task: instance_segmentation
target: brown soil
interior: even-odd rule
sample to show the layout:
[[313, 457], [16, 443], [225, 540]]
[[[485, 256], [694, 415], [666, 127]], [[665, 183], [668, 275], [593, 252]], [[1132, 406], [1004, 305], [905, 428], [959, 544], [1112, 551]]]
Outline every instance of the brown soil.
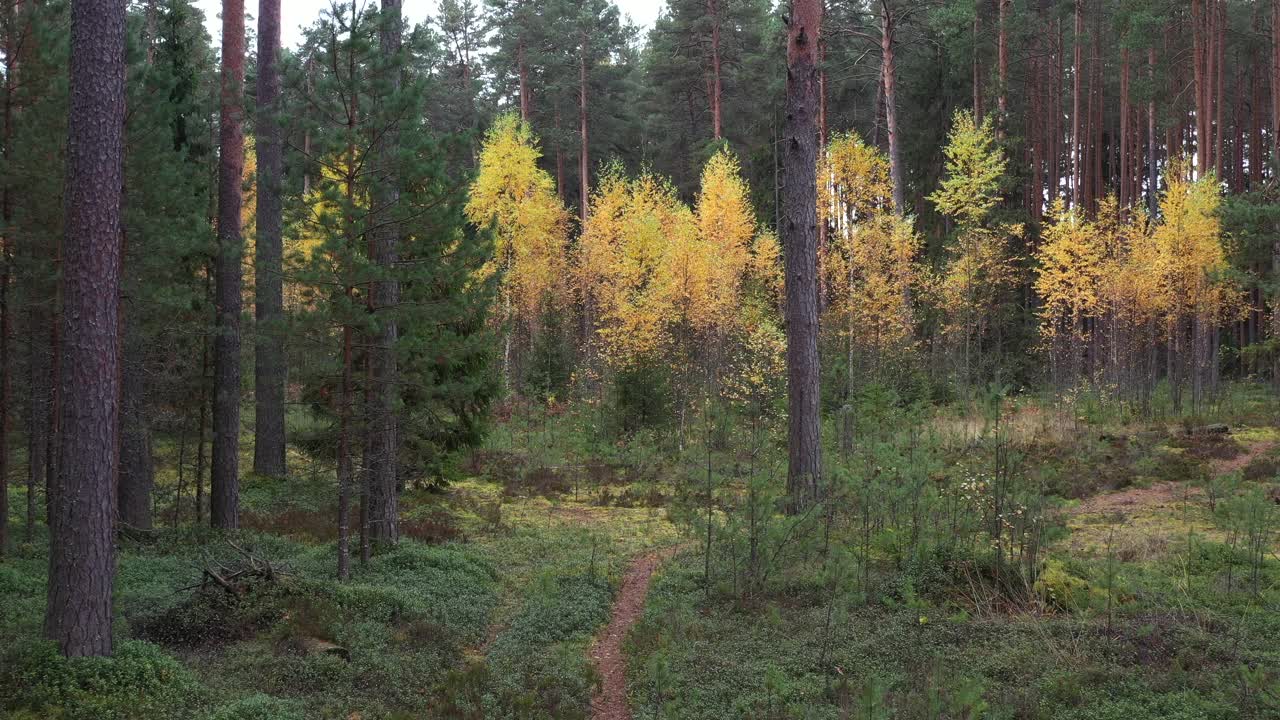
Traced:
[[1164, 481], [1145, 487], [1132, 487], [1121, 491], [1096, 495], [1083, 500], [1071, 513], [1078, 515], [1127, 513], [1135, 510], [1162, 507], [1173, 507], [1184, 500], [1188, 492], [1192, 498], [1202, 494], [1202, 490], [1182, 482]]
[[1254, 460], [1268, 452], [1276, 445], [1272, 442], [1261, 442], [1256, 444], [1248, 446], [1244, 452], [1230, 459], [1220, 460], [1212, 462], [1212, 471], [1217, 475], [1223, 475], [1242, 470], [1250, 465]]
[[[1117, 492], [1096, 495], [1083, 500], [1071, 513], [1077, 515], [1127, 513], [1138, 510], [1166, 507], [1175, 507], [1188, 496], [1195, 498], [1203, 494], [1202, 489], [1183, 482], [1163, 481], [1144, 487], [1133, 487]], [[1216, 477], [1246, 468], [1257, 458], [1271, 450], [1276, 445], [1267, 441], [1248, 446], [1245, 451], [1227, 459], [1218, 459], [1211, 462], [1210, 470]]]
[[629, 631], [642, 614], [646, 595], [654, 572], [671, 551], [650, 551], [633, 560], [624, 577], [622, 585], [613, 607], [609, 624], [593, 645], [591, 652], [596, 669], [602, 680], [591, 700], [591, 720], [630, 720], [632, 716], [628, 705], [626, 673], [626, 659], [623, 652], [623, 643]]

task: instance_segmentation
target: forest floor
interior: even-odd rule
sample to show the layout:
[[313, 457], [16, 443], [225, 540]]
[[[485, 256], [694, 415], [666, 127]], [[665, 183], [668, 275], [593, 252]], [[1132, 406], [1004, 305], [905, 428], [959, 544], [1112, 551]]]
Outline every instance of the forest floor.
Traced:
[[642, 614], [652, 578], [662, 562], [675, 552], [671, 551], [649, 551], [634, 559], [623, 578], [613, 605], [609, 622], [593, 644], [591, 653], [600, 681], [591, 701], [591, 716], [593, 720], [631, 720], [627, 686], [627, 660], [624, 650], [624, 641]]
[[[826, 574], [783, 552], [791, 524], [768, 516], [767, 559], [783, 558], [768, 584], [747, 598], [738, 583], [748, 545], [732, 502], [716, 509], [718, 554], [706, 562], [701, 526], [705, 456], [685, 460], [641, 438], [585, 463], [574, 431], [544, 421], [498, 427], [495, 441], [467, 461], [459, 479], [441, 488], [410, 488], [402, 498], [403, 542], [354, 567], [350, 583], [335, 583], [333, 479], [323, 460], [291, 455], [295, 476], [286, 481], [246, 477], [241, 491], [244, 525], [234, 542], [282, 570], [279, 580], [250, 585], [236, 598], [216, 588], [187, 589], [210, 562], [236, 566], [243, 558], [220, 535], [174, 517], [162, 499], [153, 538], [119, 540], [117, 659], [105, 662], [62, 661], [39, 640], [47, 560], [42, 527], [0, 565], [0, 717], [22, 720], [269, 720], [589, 718], [596, 720], [697, 720], [874, 717], [908, 719], [973, 716], [1038, 720], [1217, 720], [1280, 718], [1280, 559], [1274, 531], [1255, 573], [1244, 555], [1241, 526], [1225, 523], [1221, 506], [1247, 491], [1272, 490], [1280, 469], [1280, 423], [1267, 411], [1217, 417], [1232, 426], [1222, 436], [1198, 437], [1176, 427], [1085, 426], [1032, 407], [1015, 415], [1028, 469], [1055, 493], [1039, 583], [1002, 600], [979, 587], [987, 580], [972, 556], [895, 556], [905, 536], [889, 527], [870, 540], [872, 579]], [[962, 478], [981, 422], [953, 421], [964, 437], [941, 450], [948, 463], [930, 470], [930, 478]], [[836, 559], [859, 556], [855, 526], [838, 525]], [[723, 461], [726, 487], [740, 479], [732, 458]], [[171, 474], [160, 473], [160, 498], [174, 490]], [[1052, 590], [1075, 595], [1071, 606], [1052, 600]], [[20, 486], [9, 506], [24, 508]], [[26, 535], [15, 511], [14, 537]]]

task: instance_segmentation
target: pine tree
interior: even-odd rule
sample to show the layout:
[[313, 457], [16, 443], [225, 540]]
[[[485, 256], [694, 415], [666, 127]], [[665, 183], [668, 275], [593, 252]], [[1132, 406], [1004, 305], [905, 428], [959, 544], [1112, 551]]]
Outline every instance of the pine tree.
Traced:
[[57, 495], [51, 513], [48, 599], [44, 630], [66, 657], [112, 654], [112, 599], [115, 571], [113, 530], [119, 425], [119, 305], [121, 234], [120, 202], [123, 179], [125, 100], [125, 5], [123, 0], [87, 0], [72, 7], [68, 158], [66, 171], [67, 211], [63, 282], [64, 298], [62, 364], [63, 427]]

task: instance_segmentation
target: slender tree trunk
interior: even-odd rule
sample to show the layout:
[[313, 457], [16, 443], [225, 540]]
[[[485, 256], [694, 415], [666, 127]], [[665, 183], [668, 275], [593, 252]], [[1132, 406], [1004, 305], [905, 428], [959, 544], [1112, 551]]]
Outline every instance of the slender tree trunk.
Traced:
[[1154, 217], [1158, 209], [1158, 144], [1157, 140], [1155, 76], [1156, 52], [1153, 44], [1148, 50], [1148, 79], [1152, 86], [1152, 93], [1148, 103], [1147, 119], [1148, 131], [1148, 189], [1147, 194], [1148, 212]]
[[888, 138], [891, 179], [893, 191], [894, 212], [900, 216], [905, 213], [905, 188], [896, 107], [895, 21], [888, 0], [881, 0], [881, 30], [882, 76], [884, 95], [886, 126]]
[[788, 389], [789, 411], [789, 459], [788, 486], [793, 511], [802, 510], [818, 500], [821, 476], [820, 390], [819, 385], [816, 232], [816, 165], [818, 157], [818, 77], [817, 46], [821, 31], [823, 9], [821, 0], [792, 0], [787, 50], [787, 75], [783, 156], [784, 188], [784, 211], [783, 242], [785, 249]]
[[121, 356], [120, 457], [117, 496], [117, 513], [120, 524], [126, 529], [150, 530], [153, 524], [151, 508], [152, 493], [154, 486], [154, 466], [152, 454], [151, 431], [146, 404], [145, 356], [147, 351], [145, 343], [138, 327], [139, 308], [137, 300], [124, 303], [125, 310], [121, 322], [124, 339]]
[[1125, 46], [1121, 51], [1120, 104], [1120, 145], [1119, 182], [1120, 188], [1119, 197], [1121, 208], [1127, 208], [1131, 202], [1130, 173], [1130, 146], [1131, 142], [1130, 123], [1130, 89], [1129, 84], [1130, 72], [1129, 49]]
[[[1225, 35], [1226, 17], [1224, 4], [1218, 0], [1214, 16], [1215, 36], [1215, 71], [1214, 154], [1213, 168], [1218, 179], [1222, 180], [1224, 172], [1223, 150], [1226, 127], [1224, 123], [1225, 90]], [[1216, 352], [1216, 332], [1215, 334], [1215, 354]]]
[[1083, 171], [1082, 158], [1086, 144], [1082, 141], [1081, 104], [1081, 97], [1083, 66], [1083, 0], [1076, 0], [1074, 6], [1074, 20], [1072, 109], [1071, 154], [1072, 172], [1071, 195], [1071, 207], [1078, 210], [1082, 199], [1082, 189]]
[[[397, 314], [399, 299], [399, 285], [395, 275], [399, 255], [400, 227], [396, 220], [400, 198], [399, 179], [396, 160], [399, 150], [399, 127], [393, 120], [383, 119], [390, 122], [377, 149], [381, 169], [379, 181], [374, 189], [381, 222], [372, 236], [373, 261], [380, 276], [372, 285], [372, 298], [376, 323], [377, 340], [370, 349], [372, 366], [371, 411], [367, 431], [370, 435], [369, 474], [370, 504], [368, 515], [371, 539], [376, 543], [393, 544], [399, 541], [398, 500], [398, 443], [395, 410], [398, 393], [398, 371], [395, 352], [398, 336]], [[385, 63], [392, 103], [398, 102], [401, 84], [402, 17], [401, 0], [382, 0], [379, 36], [380, 52]]]
[[281, 187], [283, 175], [282, 136], [278, 115], [281, 86], [279, 69], [281, 9], [280, 0], [260, 0], [258, 25], [257, 113], [257, 194], [255, 266], [255, 409], [254, 472], [259, 475], [278, 478], [286, 475], [285, 432], [285, 390], [287, 374], [284, 338]]
[[580, 216], [581, 225], [585, 228], [589, 213], [588, 203], [589, 199], [590, 176], [587, 105], [588, 101], [588, 84], [587, 63], [588, 39], [585, 31], [580, 38], [579, 69], [579, 113], [580, 135]]
[[[13, 251], [11, 246], [12, 200], [9, 186], [6, 181], [0, 189], [0, 283], [0, 558], [7, 553], [9, 542], [9, 514], [8, 497], [10, 412], [11, 398], [12, 354], [10, 346], [12, 308], [9, 295], [10, 279], [13, 274]], [[0, 150], [7, 165], [11, 155], [16, 60], [17, 0], [6, 2], [3, 44], [5, 57], [3, 99], [3, 135], [0, 139]]]
[[1205, 19], [1204, 0], [1191, 0], [1191, 8], [1193, 47], [1193, 68], [1195, 88], [1196, 150], [1198, 175], [1203, 176], [1208, 167], [1208, 133], [1207, 120], [1208, 114], [1206, 64], [1205, 33], [1204, 29]]
[[982, 0], [974, 0], [973, 43], [972, 71], [973, 77], [973, 113], [977, 122], [981, 123], [984, 117], [983, 98], [983, 73], [980, 60], [981, 38], [981, 6]]
[[519, 82], [519, 93], [521, 120], [527, 123], [531, 121], [532, 102], [529, 81], [529, 71], [526, 56], [526, 46], [523, 40], [518, 43], [517, 52], [517, 67]]
[[243, 95], [245, 44], [243, 0], [222, 0], [222, 53], [219, 172], [218, 181], [218, 248], [215, 265], [217, 323], [214, 344], [214, 398], [212, 467], [210, 497], [210, 522], [215, 528], [233, 529], [239, 526], [238, 475], [240, 417], [240, 328], [243, 244], [241, 223], [243, 162]]
[[1012, 0], [996, 0], [998, 7], [998, 81], [999, 85], [997, 98], [998, 110], [998, 116], [996, 124], [998, 139], [1003, 139], [1004, 133], [1004, 126], [1007, 120], [1008, 70], [1008, 33], [1007, 28], [1008, 10]]
[[29, 378], [28, 423], [28, 459], [25, 538], [27, 542], [33, 542], [37, 513], [37, 497], [41, 488], [47, 481], [47, 472], [49, 396], [50, 391], [47, 372], [49, 353], [44, 341], [44, 336], [47, 332], [48, 317], [43, 308], [45, 298], [39, 297], [29, 303], [28, 312], [28, 372]]
[[721, 24], [719, 0], [707, 0], [707, 11], [711, 26], [710, 30], [711, 36], [711, 105], [713, 129], [713, 138], [719, 141], [722, 137], [722, 115], [721, 108], [722, 90], [721, 47]]
[[125, 0], [81, 0], [72, 5], [66, 190], [63, 343], [58, 351], [62, 356], [63, 433], [58, 468], [60, 475], [50, 530], [48, 589], [44, 631], [65, 656], [95, 656], [112, 654], [112, 599], [115, 571], [113, 528], [118, 453], [120, 370], [118, 366], [121, 202], [125, 108]]

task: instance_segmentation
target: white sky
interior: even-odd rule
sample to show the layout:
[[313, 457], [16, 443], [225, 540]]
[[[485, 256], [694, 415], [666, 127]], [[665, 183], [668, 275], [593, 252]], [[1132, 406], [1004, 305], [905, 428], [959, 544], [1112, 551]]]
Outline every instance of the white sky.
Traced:
[[[286, 47], [295, 47], [302, 39], [301, 27], [310, 25], [319, 15], [322, 9], [327, 9], [331, 4], [330, 0], [282, 0], [282, 44]], [[629, 15], [634, 23], [644, 29], [650, 27], [665, 4], [664, 0], [614, 0], [624, 15]], [[206, 16], [206, 24], [215, 46], [219, 46], [221, 0], [196, 0], [196, 5], [203, 10]], [[406, 19], [413, 23], [418, 23], [434, 12], [437, 0], [403, 0], [403, 7]], [[256, 18], [257, 8], [256, 0], [245, 0], [246, 14]], [[375, 2], [378, 0], [362, 0], [366, 2]]]

